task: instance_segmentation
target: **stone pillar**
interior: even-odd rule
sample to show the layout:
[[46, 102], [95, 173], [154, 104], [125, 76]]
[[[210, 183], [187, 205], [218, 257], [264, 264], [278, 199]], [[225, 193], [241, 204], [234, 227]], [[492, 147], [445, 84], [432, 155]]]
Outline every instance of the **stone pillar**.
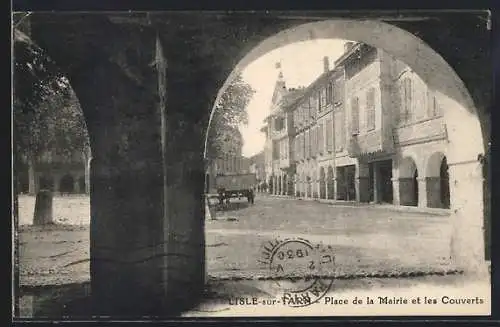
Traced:
[[34, 165], [32, 161], [30, 160], [28, 163], [28, 172], [29, 190], [29, 194], [31, 195], [35, 195], [37, 192], [36, 181], [36, 177]]
[[75, 178], [73, 183], [74, 183], [73, 189], [74, 187], [74, 193], [79, 194], [81, 192], [80, 187], [79, 181], [79, 177]]
[[333, 191], [333, 195], [332, 199], [335, 200], [337, 200], [337, 196], [338, 196], [337, 192], [338, 192], [337, 182], [337, 178], [335, 177], [334, 176], [332, 180], [333, 186], [332, 184]]
[[85, 167], [85, 193], [90, 194], [90, 168], [91, 170], [92, 157], [90, 157], [86, 160]]
[[453, 225], [453, 231], [451, 243], [451, 252], [453, 261], [458, 267], [468, 273], [481, 274], [487, 274], [487, 268], [485, 264], [484, 222], [483, 183], [483, 178], [482, 167], [479, 161], [474, 161], [453, 162], [448, 162], [450, 179], [450, 202], [452, 213], [450, 218]]
[[60, 190], [60, 186], [61, 176], [60, 176], [56, 174], [52, 177], [53, 179], [53, 190], [54, 194], [60, 193], [59, 192]]
[[400, 205], [400, 193], [399, 182], [399, 178], [392, 178], [391, 181], [392, 181], [393, 191], [393, 204], [396, 205]]
[[417, 178], [418, 188], [418, 207], [422, 207], [423, 208], [427, 207], [427, 187], [426, 178], [424, 177], [419, 177]]

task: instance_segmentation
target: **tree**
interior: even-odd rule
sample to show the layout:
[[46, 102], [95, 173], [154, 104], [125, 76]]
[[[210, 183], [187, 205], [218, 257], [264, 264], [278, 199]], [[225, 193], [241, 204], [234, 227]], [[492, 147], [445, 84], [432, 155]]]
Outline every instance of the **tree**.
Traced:
[[47, 157], [56, 157], [71, 161], [75, 151], [86, 153], [89, 147], [88, 135], [83, 115], [76, 97], [63, 73], [51, 59], [24, 33], [14, 27], [13, 125], [14, 181], [17, 181], [17, 171], [21, 166], [33, 164], [39, 160], [43, 154], [51, 154]]
[[251, 87], [250, 85], [243, 81], [242, 76], [238, 75], [229, 86], [222, 96], [220, 100], [215, 107], [208, 131], [207, 146], [207, 157], [210, 159], [221, 157], [225, 154], [232, 155], [236, 155], [241, 154], [241, 148], [243, 144], [242, 134], [239, 131], [239, 124], [248, 124], [248, 117], [246, 107], [255, 91]]

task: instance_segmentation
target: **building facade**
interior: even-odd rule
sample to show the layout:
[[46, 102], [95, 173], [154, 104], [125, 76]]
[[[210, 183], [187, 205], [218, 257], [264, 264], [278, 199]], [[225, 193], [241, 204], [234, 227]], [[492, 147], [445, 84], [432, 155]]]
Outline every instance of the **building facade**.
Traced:
[[260, 130], [265, 133], [266, 139], [264, 148], [265, 164], [265, 173], [268, 191], [274, 194], [285, 195], [293, 195], [294, 191], [294, 177], [296, 169], [294, 149], [294, 139], [295, 131], [293, 123], [293, 112], [288, 109], [290, 105], [297, 101], [304, 94], [305, 88], [292, 89], [287, 88], [281, 71], [275, 86], [270, 113], [270, 115], [264, 120], [265, 126]]
[[[446, 123], [443, 118], [442, 110], [433, 92], [407, 65], [379, 49], [360, 43], [347, 42], [342, 56], [335, 61], [333, 70], [329, 68], [329, 59], [324, 58], [324, 73], [304, 90], [299, 98], [291, 103], [281, 104], [281, 109], [289, 120], [288, 144], [294, 147], [289, 158], [291, 170], [281, 170], [287, 173], [287, 180], [293, 180], [293, 194], [300, 197], [352, 201], [439, 208], [450, 208], [450, 189], [446, 162], [447, 140]], [[276, 153], [274, 138], [268, 134], [266, 145], [266, 162], [270, 162], [270, 154]], [[277, 167], [273, 166], [273, 184], [279, 185], [280, 181], [274, 173]], [[270, 191], [274, 194], [283, 194], [279, 188]]]
[[22, 163], [18, 168], [18, 189], [19, 193], [33, 195], [43, 189], [50, 190], [57, 194], [79, 194], [90, 193], [90, 163], [91, 157], [90, 148], [83, 152], [83, 153], [76, 151], [70, 156], [61, 156], [54, 153], [54, 151], [47, 151], [41, 155], [35, 160], [30, 160], [23, 158]]

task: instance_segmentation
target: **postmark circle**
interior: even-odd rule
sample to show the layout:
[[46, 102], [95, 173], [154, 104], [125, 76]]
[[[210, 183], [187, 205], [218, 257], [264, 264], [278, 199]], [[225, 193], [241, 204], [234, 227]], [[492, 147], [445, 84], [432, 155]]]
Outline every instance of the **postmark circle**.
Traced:
[[[321, 277], [321, 270], [328, 264], [333, 265], [334, 261], [334, 255], [324, 247], [320, 245], [313, 246], [309, 241], [301, 238], [295, 238], [277, 242], [270, 253], [268, 267], [273, 274], [273, 277], [282, 277], [274, 279], [276, 283], [282, 291], [282, 296], [280, 300], [286, 305], [294, 307], [302, 307], [310, 305], [319, 301], [330, 289], [334, 280], [330, 278], [326, 279]], [[330, 246], [328, 250], [332, 250]]]

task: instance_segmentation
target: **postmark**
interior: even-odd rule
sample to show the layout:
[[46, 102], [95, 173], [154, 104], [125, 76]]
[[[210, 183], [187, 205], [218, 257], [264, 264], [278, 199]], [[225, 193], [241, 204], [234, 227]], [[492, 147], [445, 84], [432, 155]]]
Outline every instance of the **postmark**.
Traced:
[[288, 238], [281, 240], [276, 240], [268, 242], [262, 246], [262, 260], [260, 261], [271, 273], [275, 284], [280, 289], [279, 300], [281, 304], [296, 307], [304, 307], [318, 302], [331, 288], [333, 284], [333, 277], [327, 277], [328, 273], [333, 271], [335, 263], [335, 256], [331, 246], [322, 244], [313, 244], [309, 241], [303, 238]]

